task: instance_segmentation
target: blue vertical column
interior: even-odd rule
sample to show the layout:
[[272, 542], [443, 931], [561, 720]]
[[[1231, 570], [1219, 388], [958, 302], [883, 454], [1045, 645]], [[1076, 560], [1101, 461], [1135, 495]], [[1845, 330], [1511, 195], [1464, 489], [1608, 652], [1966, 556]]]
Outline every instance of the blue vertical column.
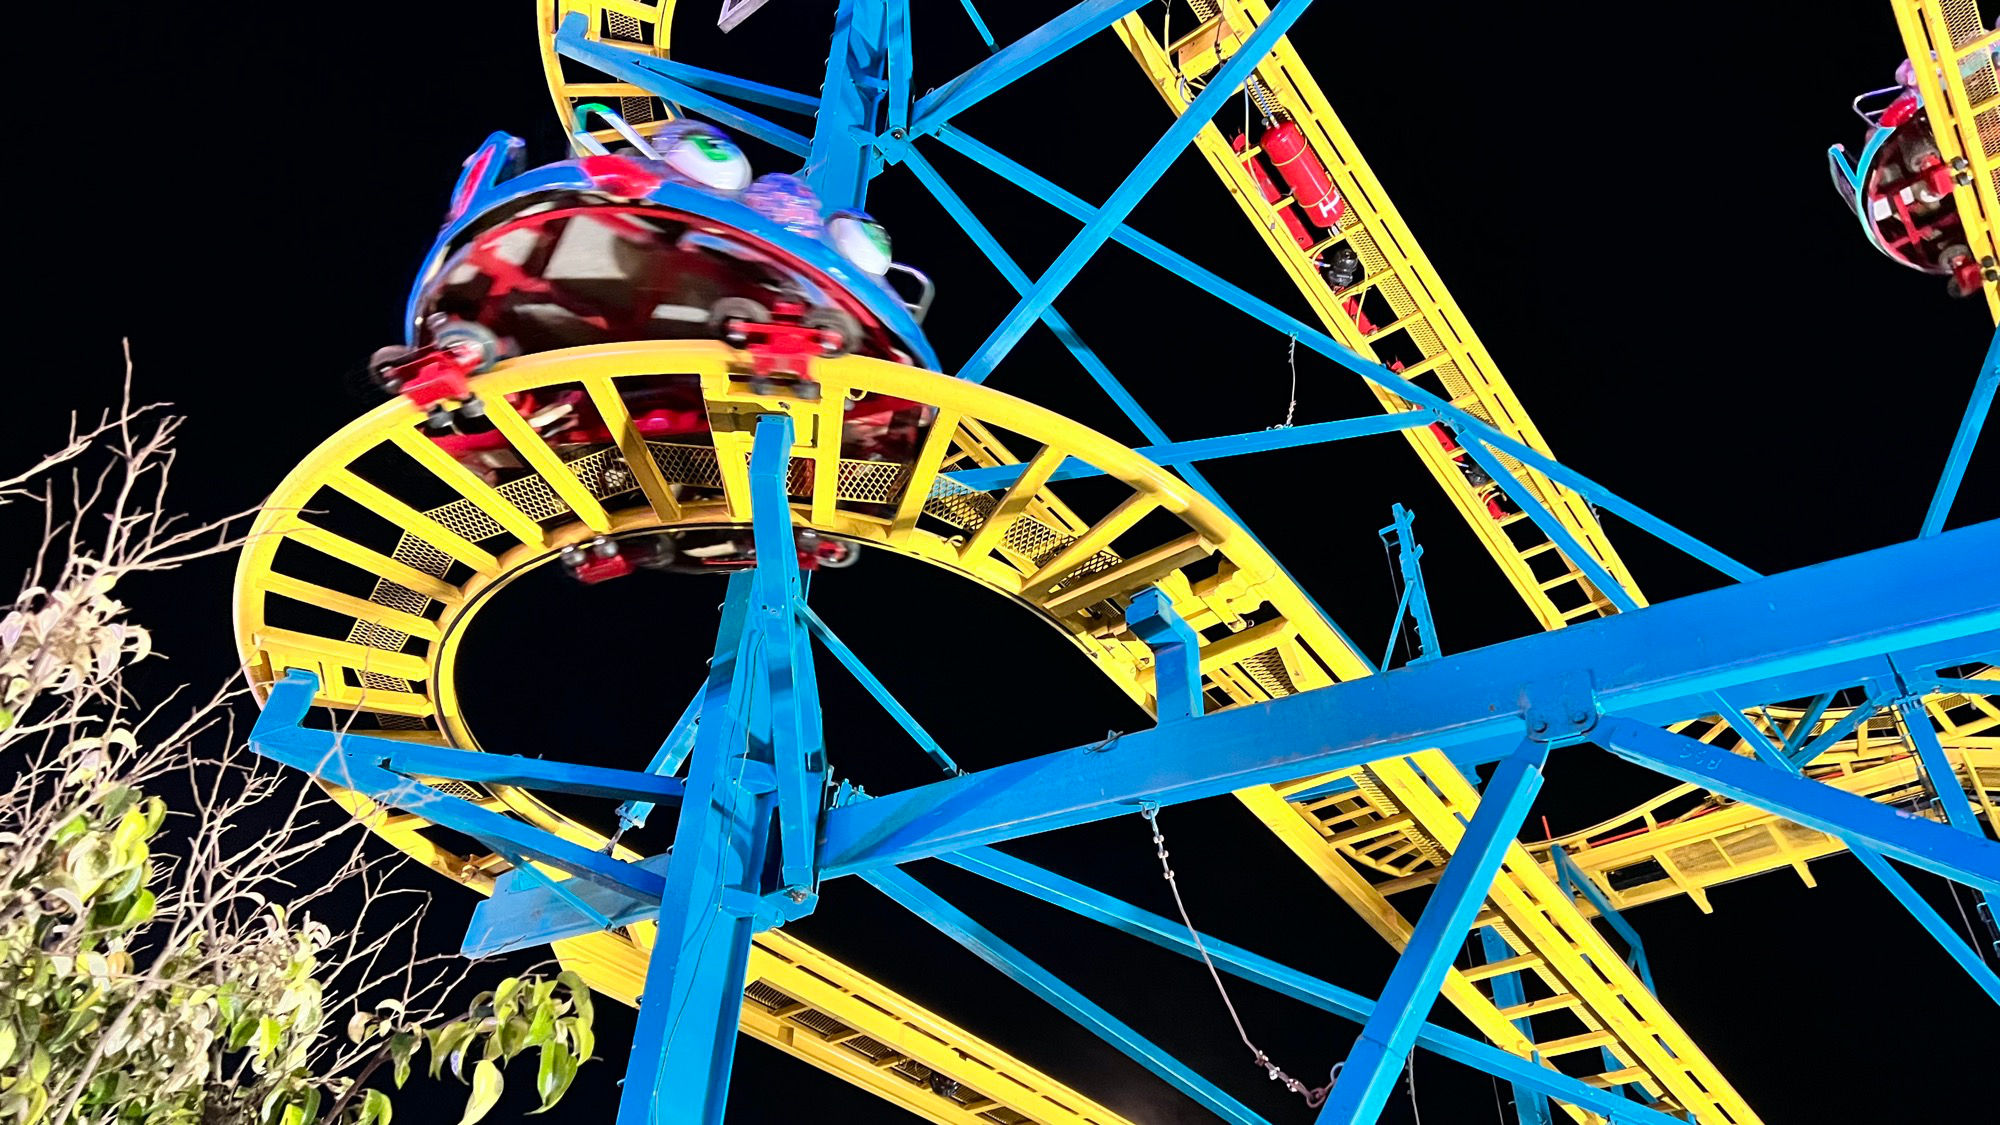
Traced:
[[[802, 174], [812, 188], [830, 208], [861, 208], [865, 203], [868, 183], [880, 165], [873, 143], [880, 109], [888, 94], [890, 70], [888, 0], [840, 0], [807, 164]], [[907, 49], [907, 22], [901, 24], [901, 44]], [[907, 56], [899, 64], [907, 68]]]
[[1374, 1122], [1380, 1114], [1459, 949], [1540, 786], [1549, 744], [1525, 740], [1511, 756], [1501, 762], [1424, 910], [1377, 1003], [1347, 1059], [1318, 1119], [1319, 1125], [1354, 1125]]
[[788, 491], [794, 428], [791, 416], [775, 412], [759, 418], [749, 470], [753, 533], [758, 565], [752, 573], [752, 615], [763, 642], [759, 650], [763, 687], [755, 733], [768, 739], [777, 786], [780, 882], [793, 902], [804, 902], [815, 882], [814, 851], [825, 786], [826, 766], [822, 726], [808, 632], [799, 617], [804, 597]]
[[751, 618], [754, 572], [730, 575], [721, 628], [700, 706], [702, 720], [695, 737], [672, 860], [669, 868], [617, 1120], [620, 1125], [717, 1123], [723, 1118], [759, 881], [764, 864], [774, 778], [768, 765], [749, 760], [748, 724], [761, 634]]

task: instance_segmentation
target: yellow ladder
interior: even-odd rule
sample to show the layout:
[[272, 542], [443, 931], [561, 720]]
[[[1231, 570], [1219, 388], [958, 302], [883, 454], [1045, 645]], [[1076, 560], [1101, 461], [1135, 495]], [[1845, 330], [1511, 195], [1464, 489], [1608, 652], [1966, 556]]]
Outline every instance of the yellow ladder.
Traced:
[[[1196, 144], [1336, 340], [1368, 359], [1401, 362], [1402, 374], [1541, 453], [1550, 450], [1436, 273], [1287, 38], [1257, 70], [1256, 102], [1287, 114], [1303, 131], [1348, 203], [1337, 229], [1309, 251], [1297, 245], [1277, 213], [1294, 205], [1290, 195], [1268, 204], [1244, 162], [1259, 151], [1237, 152], [1214, 124], [1199, 133]], [[1471, 485], [1436, 436], [1420, 428], [1404, 435], [1546, 629], [1615, 612], [1615, 607], [1530, 520], [1515, 513], [1497, 519], [1486, 507], [1490, 488]], [[1175, 114], [1184, 113], [1199, 88], [1199, 78], [1235, 49], [1269, 12], [1262, 0], [1225, 0], [1209, 19], [1171, 44], [1162, 44], [1138, 15], [1121, 21], [1116, 30]], [[1512, 497], [1518, 503], [1542, 500], [1577, 540], [1642, 605], [1636, 585], [1583, 498], [1501, 454], [1499, 460], [1522, 480], [1529, 495]], [[1353, 284], [1336, 293], [1322, 276], [1314, 260], [1342, 243], [1356, 251], [1364, 272]], [[1407, 402], [1371, 386], [1386, 411], [1408, 410]]]

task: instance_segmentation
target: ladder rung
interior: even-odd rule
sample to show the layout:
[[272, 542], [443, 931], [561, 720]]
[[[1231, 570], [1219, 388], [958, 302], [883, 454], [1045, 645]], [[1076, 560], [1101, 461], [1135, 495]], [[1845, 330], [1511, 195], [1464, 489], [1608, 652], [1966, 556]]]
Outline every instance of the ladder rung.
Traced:
[[1518, 553], [1518, 557], [1524, 560], [1532, 558], [1557, 548], [1557, 544], [1553, 540], [1549, 540], [1522, 550]]
[[1580, 579], [1582, 575], [1579, 571], [1571, 570], [1558, 577], [1539, 584], [1538, 588], [1546, 592], [1573, 581]]
[[1648, 1071], [1639, 1067], [1628, 1067], [1603, 1074], [1586, 1077], [1581, 1080], [1586, 1084], [1601, 1089], [1606, 1089], [1631, 1083], [1648, 1077]]
[[1531, 952], [1471, 967], [1460, 971], [1463, 977], [1473, 981], [1484, 980], [1535, 967], [1543, 963], [1543, 959], [1539, 954]]
[[1609, 1046], [1619, 1041], [1616, 1033], [1608, 1030], [1597, 1030], [1535, 1044], [1535, 1051], [1543, 1057], [1553, 1057], [1598, 1047]]
[[1510, 1022], [1516, 1020], [1550, 1012], [1572, 1008], [1581, 1002], [1579, 998], [1573, 994], [1562, 994], [1555, 996], [1531, 1001], [1499, 1010], [1500, 1015]]

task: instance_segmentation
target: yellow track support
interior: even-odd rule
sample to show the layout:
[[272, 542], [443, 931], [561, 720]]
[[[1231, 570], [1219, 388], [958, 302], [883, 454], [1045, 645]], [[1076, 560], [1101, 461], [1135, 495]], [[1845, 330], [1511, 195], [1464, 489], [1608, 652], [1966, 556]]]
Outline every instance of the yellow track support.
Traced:
[[[1913, 69], [1940, 156], [1960, 173], [1953, 197], [1970, 251], [1989, 272], [2000, 263], [2000, 243], [1996, 243], [1994, 224], [2000, 221], [2000, 79], [1992, 57], [2000, 36], [1988, 27], [1976, 0], [1890, 0], [1910, 60], [1937, 59], [1934, 68], [1916, 64]], [[2000, 321], [2000, 283], [1988, 279], [1983, 286], [1991, 316]]]
[[[1310, 253], [1299, 247], [1280, 222], [1277, 209], [1294, 206], [1289, 196], [1268, 204], [1222, 130], [1211, 124], [1197, 135], [1197, 146], [1334, 337], [1362, 356], [1382, 362], [1400, 350], [1410, 361], [1402, 373], [1532, 448], [1548, 455], [1548, 447], [1430, 263], [1287, 37], [1256, 70], [1264, 101], [1295, 120], [1349, 203], [1338, 230]], [[1524, 516], [1496, 520], [1433, 435], [1419, 428], [1404, 435], [1546, 629], [1614, 612], [1615, 606]], [[1118, 33], [1175, 114], [1183, 113], [1199, 91], [1199, 77], [1235, 50], [1269, 11], [1262, 0], [1226, 0], [1220, 5], [1196, 4], [1217, 14], [1172, 43], [1161, 43], [1140, 15], [1129, 16], [1117, 25]], [[1625, 589], [1645, 601], [1584, 499], [1502, 455], [1504, 462]], [[1365, 274], [1338, 294], [1322, 278], [1313, 257], [1344, 243], [1358, 252]], [[1371, 386], [1387, 411], [1408, 410], [1407, 402]], [[1364, 334], [1348, 302], [1370, 319], [1373, 331]]]

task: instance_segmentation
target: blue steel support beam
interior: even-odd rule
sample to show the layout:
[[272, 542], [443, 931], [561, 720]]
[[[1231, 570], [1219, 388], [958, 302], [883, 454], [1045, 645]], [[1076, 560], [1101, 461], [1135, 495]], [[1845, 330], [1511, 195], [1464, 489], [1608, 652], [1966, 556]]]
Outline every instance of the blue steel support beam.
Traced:
[[889, 97], [887, 109], [888, 125], [892, 133], [899, 129], [907, 130], [912, 109], [911, 89], [914, 59], [910, 21], [911, 17], [911, 0], [887, 0], [886, 44]]
[[998, 50], [995, 39], [977, 9], [973, 0], [961, 0], [962, 5], [980, 37], [990, 52]]
[[1377, 1120], [1417, 1039], [1418, 1028], [1433, 1004], [1540, 785], [1549, 744], [1524, 741], [1514, 754], [1500, 764], [1413, 929], [1370, 1018], [1366, 1021], [1317, 1119], [1320, 1125], [1366, 1125]]
[[1638, 609], [1638, 602], [1578, 540], [1544, 503], [1539, 499], [1498, 459], [1483, 441], [1467, 440], [1462, 447], [1495, 482], [1500, 482], [1503, 491], [1549, 540], [1557, 544], [1563, 555], [1581, 570], [1593, 586], [1623, 613]]
[[640, 796], [652, 802], [680, 800], [684, 786], [678, 779], [629, 770], [383, 740], [396, 748], [374, 747], [370, 756], [387, 769], [406, 776], [422, 775], [483, 784], [504, 784], [546, 791], [612, 799]]
[[797, 612], [804, 601], [787, 483], [792, 455], [794, 424], [789, 414], [771, 413], [758, 418], [749, 468], [753, 540], [758, 563], [752, 572], [752, 627], [760, 633], [761, 684], [768, 689], [773, 766], [778, 784], [777, 810], [781, 883], [802, 894], [815, 885], [814, 848], [824, 794], [825, 763], [823, 733], [811, 663], [809, 641]]
[[[663, 776], [671, 776], [677, 773], [692, 747], [700, 716], [701, 693], [696, 692], [648, 765], [646, 772]], [[627, 800], [617, 808], [620, 829], [644, 826], [653, 808], [651, 801]], [[734, 624], [734, 630], [740, 634], [741, 620]], [[723, 630], [731, 629], [730, 624], [725, 620]]]
[[[723, 1118], [760, 874], [763, 867], [775, 779], [769, 765], [749, 760], [749, 714], [763, 632], [755, 616], [741, 637], [719, 639], [701, 705], [704, 717], [689, 764], [688, 786], [658, 914], [658, 928], [649, 963], [617, 1118], [618, 1125], [713, 1125]], [[754, 605], [756, 573], [750, 570], [728, 576], [728, 602]]]
[[[1553, 1125], [1550, 1105], [1546, 1094], [1518, 1081], [1510, 1084], [1518, 1125]], [[1526, 1001], [1522, 970], [1491, 978], [1492, 996], [1495, 1006], [1503, 1009], [1516, 1006]], [[1513, 950], [1493, 926], [1479, 929], [1483, 961], [1490, 964], [1513, 956]], [[1532, 1018], [1525, 1016], [1511, 1022], [1513, 1026], [1526, 1041], [1534, 1042]], [[1420, 1029], [1419, 1042], [1423, 1041]]]
[[1641, 937], [1593, 881], [1574, 862], [1566, 851], [1559, 846], [1552, 849], [1552, 857], [1558, 872], [1560, 884], [1571, 897], [1579, 893], [1625, 942], [1628, 948], [1627, 963], [1637, 972], [1649, 991], [1657, 992]]
[[1937, 677], [1927, 677], [1922, 682], [1932, 694], [1943, 692], [1985, 696], [2000, 695], [2000, 679], [1968, 679]]
[[[1120, 224], [1111, 237], [1155, 265], [1205, 291], [1363, 377], [1416, 405], [1444, 416], [1460, 434], [1476, 435], [1546, 476], [1732, 578], [1742, 582], [1759, 576], [1758, 572], [1662, 520], [1587, 477], [1518, 442], [1488, 424], [1378, 364], [1363, 359], [1319, 329], [1287, 313], [1154, 240]], [[1101, 214], [1098, 209], [996, 150], [950, 127], [938, 131], [937, 139], [1029, 193], [1082, 222]]]
[[588, 20], [583, 12], [572, 12], [564, 21], [554, 42], [557, 52], [625, 82], [631, 83], [682, 107], [700, 113], [732, 129], [804, 158], [811, 147], [805, 136], [730, 104], [670, 75], [667, 70], [652, 65], [664, 61], [636, 52], [587, 39]]
[[512, 851], [620, 892], [658, 896], [665, 883], [658, 874], [570, 842], [541, 829], [442, 792], [426, 784], [399, 775], [377, 764], [406, 743], [348, 732], [313, 730], [300, 725], [320, 687], [318, 677], [310, 671], [290, 669], [272, 686], [264, 708], [250, 734], [249, 745], [257, 754], [360, 793], [379, 804], [420, 814], [440, 825], [476, 838], [498, 851]]
[[1792, 731], [1786, 736], [1780, 749], [1789, 762], [1810, 737], [1816, 724], [1831, 704], [1837, 692], [1822, 692], [1814, 698]]
[[1996, 1005], [2000, 1005], [2000, 978], [1975, 950], [1885, 858], [1864, 847], [1850, 847], [1852, 853], [1971, 977]]
[[903, 871], [885, 868], [867, 873], [864, 878], [884, 894], [1116, 1048], [1221, 1119], [1241, 1125], [1263, 1125], [1267, 1122], [1164, 1050], [1007, 943]]
[[1806, 740], [1787, 755], [1792, 767], [1802, 768], [1855, 730], [1860, 724], [1869, 720], [1881, 707], [1886, 700], [1887, 693], [1872, 696], [1860, 704], [1850, 709], [1848, 713], [1822, 733]]
[[[1009, 85], [1092, 36], [1106, 30], [1129, 13], [1145, 5], [1150, 0], [1088, 0], [1077, 5], [958, 76], [917, 102], [909, 131], [911, 137], [926, 135], [948, 123], [953, 117]], [[963, 1], [990, 50], [994, 42], [969, 0]]]
[[982, 382], [1126, 218], [1164, 171], [1246, 79], [1308, 7], [1312, 0], [1281, 0], [1266, 19], [1216, 73], [1184, 114], [1176, 118], [1043, 274], [960, 369], [959, 377], [974, 383]]
[[[1081, 883], [990, 848], [981, 847], [939, 857], [949, 863], [1113, 929], [1198, 961], [1203, 948], [1219, 970], [1316, 1008], [1358, 1022], [1365, 1022], [1378, 1007], [1375, 1001], [1210, 935], [1201, 935], [1199, 948], [1184, 923], [1144, 910]], [[1587, 1085], [1548, 1066], [1512, 1054], [1470, 1036], [1420, 1021], [1417, 1043], [1436, 1054], [1611, 1119], [1618, 1125], [1671, 1125], [1673, 1119]]]
[[[1992, 559], [2000, 556], [2000, 520], [1743, 584], [1732, 585], [1625, 614], [1204, 717], [1197, 728], [1144, 730], [1125, 735], [1112, 747], [1082, 747], [999, 766], [828, 812], [821, 858], [826, 877], [1105, 818], [1149, 800], [1164, 805], [1312, 775], [1424, 748], [1459, 749], [1519, 733], [1522, 683], [1587, 677], [1600, 710], [1659, 725], [1710, 712], [1709, 692], [1724, 691], [1755, 699], [1797, 698], [1875, 674], [1887, 654], [1910, 666], [1973, 659], [2000, 648], [2000, 584], [1992, 581]], [[1747, 800], [1785, 816], [1798, 812], [1851, 829], [1864, 824], [1909, 852], [1949, 855], [1940, 873], [1995, 867], [2000, 848], [1930, 822], [1902, 818], [1872, 803], [1703, 745], [1685, 752], [1670, 742], [1665, 772], [1700, 785], [1752, 783]]]
[[1414, 514], [1398, 502], [1392, 506], [1392, 523], [1377, 533], [1388, 542], [1392, 537], [1403, 588], [1390, 641], [1380, 666], [1388, 668], [1396, 637], [1401, 631], [1406, 613], [1414, 617], [1418, 638], [1418, 651], [1411, 663], [1442, 656], [1420, 563], [1423, 551], [1414, 534]]
[[[1374, 416], [1306, 424], [1282, 428], [1137, 447], [1132, 451], [1162, 466], [1179, 467], [1205, 461], [1408, 430], [1428, 425], [1435, 418], [1429, 411], [1405, 411]], [[981, 492], [1004, 489], [1024, 472], [1025, 464], [1009, 464], [945, 473], [946, 479]], [[1105, 475], [1101, 468], [1069, 459], [1050, 476], [1051, 482]]]
[[1125, 621], [1134, 634], [1152, 650], [1157, 722], [1166, 723], [1202, 717], [1205, 708], [1200, 663], [1201, 638], [1172, 607], [1171, 600], [1158, 587], [1147, 587], [1131, 599]]
[[877, 120], [889, 89], [889, 36], [887, 0], [840, 0], [810, 151], [803, 177], [829, 208], [860, 208], [865, 206], [868, 185], [880, 163], [874, 145]]
[[2000, 891], [2000, 844], [1891, 809], [1863, 798], [1683, 736], [1628, 719], [1612, 717], [1599, 724], [1592, 741], [1627, 760], [1846, 840], [1851, 846], [1866, 847], [1982, 890]]
[[2000, 388], [2000, 330], [1996, 330], [1983, 361], [1969, 402], [1949, 453], [1946, 466], [1937, 485], [1920, 531], [1921, 536], [1933, 536], [1942, 530], [1996, 393]]
[[835, 658], [918, 745], [947, 775], [955, 776], [963, 772], [941, 745], [914, 717], [855, 653], [802, 601], [796, 608], [810, 631]]

